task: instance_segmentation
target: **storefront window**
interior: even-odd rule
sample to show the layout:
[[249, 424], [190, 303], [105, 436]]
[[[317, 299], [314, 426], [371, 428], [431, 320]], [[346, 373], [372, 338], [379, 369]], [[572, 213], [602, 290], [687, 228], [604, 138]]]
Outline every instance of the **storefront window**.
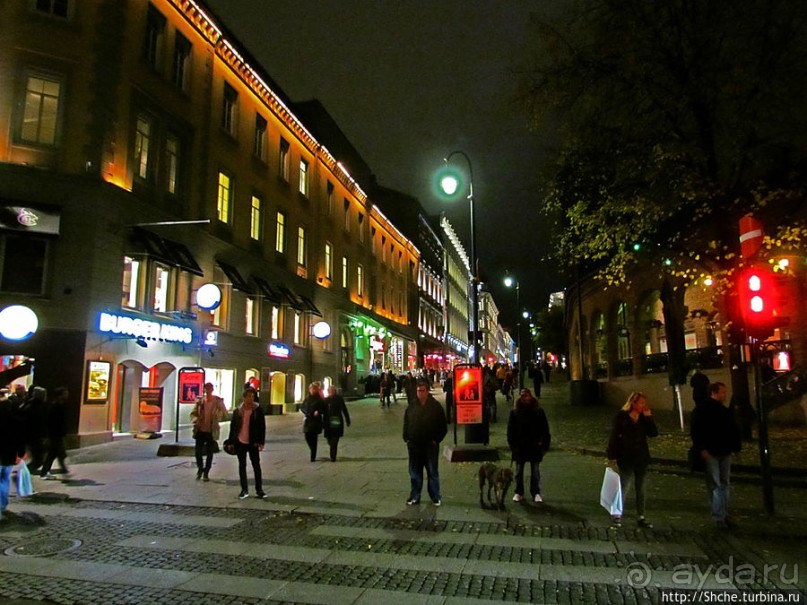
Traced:
[[211, 382], [214, 386], [214, 394], [218, 395], [224, 400], [225, 406], [229, 411], [241, 403], [241, 391], [239, 390], [234, 397], [234, 384], [235, 374], [234, 370], [205, 368], [205, 382]]
[[247, 334], [254, 335], [257, 333], [257, 323], [256, 312], [257, 306], [255, 298], [247, 296], [245, 300], [245, 331]]
[[154, 283], [154, 293], [152, 310], [155, 312], [164, 312], [168, 310], [168, 302], [169, 286], [170, 270], [166, 267], [159, 264], [155, 264]]
[[276, 306], [273, 306], [271, 312], [271, 338], [277, 340], [281, 338], [281, 321], [280, 308]]

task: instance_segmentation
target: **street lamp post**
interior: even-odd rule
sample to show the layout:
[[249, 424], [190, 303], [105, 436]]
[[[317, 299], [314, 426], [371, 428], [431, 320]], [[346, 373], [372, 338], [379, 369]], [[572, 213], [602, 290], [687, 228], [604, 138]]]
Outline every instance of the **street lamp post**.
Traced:
[[[470, 261], [472, 276], [471, 282], [472, 320], [472, 348], [471, 363], [479, 363], [479, 341], [478, 334], [479, 320], [478, 288], [479, 280], [476, 249], [473, 180], [473, 170], [471, 160], [465, 152], [457, 150], [451, 152], [444, 161], [447, 168], [451, 159], [456, 155], [462, 156], [468, 164], [469, 171], [468, 190], [468, 196], [470, 212]], [[439, 179], [439, 184], [442, 191], [446, 196], [451, 197], [455, 196], [460, 187], [460, 178], [458, 174], [447, 170]]]
[[517, 348], [518, 362], [519, 390], [523, 389], [524, 382], [523, 373], [522, 353], [521, 344], [521, 318], [520, 295], [520, 285], [517, 279], [508, 274], [505, 276], [504, 281], [505, 286], [509, 288], [515, 286], [516, 297], [518, 317], [517, 320]]

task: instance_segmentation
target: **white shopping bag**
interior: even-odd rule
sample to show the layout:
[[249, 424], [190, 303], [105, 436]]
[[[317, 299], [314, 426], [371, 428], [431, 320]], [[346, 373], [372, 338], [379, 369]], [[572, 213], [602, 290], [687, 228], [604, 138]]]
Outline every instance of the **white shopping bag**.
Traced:
[[600, 504], [612, 515], [622, 515], [623, 508], [621, 484], [619, 474], [610, 467], [606, 467], [600, 495]]
[[26, 497], [32, 495], [34, 492], [30, 471], [29, 471], [25, 461], [21, 461], [18, 466], [17, 475], [17, 492], [19, 497]]

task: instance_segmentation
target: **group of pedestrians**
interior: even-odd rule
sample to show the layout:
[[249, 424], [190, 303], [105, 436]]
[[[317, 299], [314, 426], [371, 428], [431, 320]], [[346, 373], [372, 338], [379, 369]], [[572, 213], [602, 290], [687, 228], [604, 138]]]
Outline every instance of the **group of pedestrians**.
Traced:
[[55, 478], [51, 473], [53, 463], [58, 460], [63, 476], [69, 476], [66, 460], [66, 450], [64, 440], [67, 433], [67, 402], [70, 394], [65, 387], [56, 388], [50, 401], [45, 388], [33, 385], [27, 390], [24, 385], [16, 384], [12, 392], [7, 388], [0, 389], [0, 518], [7, 509], [12, 475], [14, 467], [24, 464], [30, 473], [37, 473], [46, 480]]

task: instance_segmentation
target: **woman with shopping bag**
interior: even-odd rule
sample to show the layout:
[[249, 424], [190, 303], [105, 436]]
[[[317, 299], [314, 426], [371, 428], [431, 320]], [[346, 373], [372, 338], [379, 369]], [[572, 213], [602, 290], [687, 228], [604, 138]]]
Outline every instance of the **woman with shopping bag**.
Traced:
[[[642, 392], [632, 392], [622, 409], [614, 419], [607, 449], [607, 456], [611, 467], [617, 469], [621, 486], [622, 505], [633, 486], [636, 491], [636, 509], [639, 527], [648, 528], [653, 526], [645, 519], [645, 480], [650, 458], [647, 438], [658, 436], [658, 431], [647, 402], [647, 397]], [[621, 525], [622, 513], [612, 513], [612, 523], [617, 527]]]

